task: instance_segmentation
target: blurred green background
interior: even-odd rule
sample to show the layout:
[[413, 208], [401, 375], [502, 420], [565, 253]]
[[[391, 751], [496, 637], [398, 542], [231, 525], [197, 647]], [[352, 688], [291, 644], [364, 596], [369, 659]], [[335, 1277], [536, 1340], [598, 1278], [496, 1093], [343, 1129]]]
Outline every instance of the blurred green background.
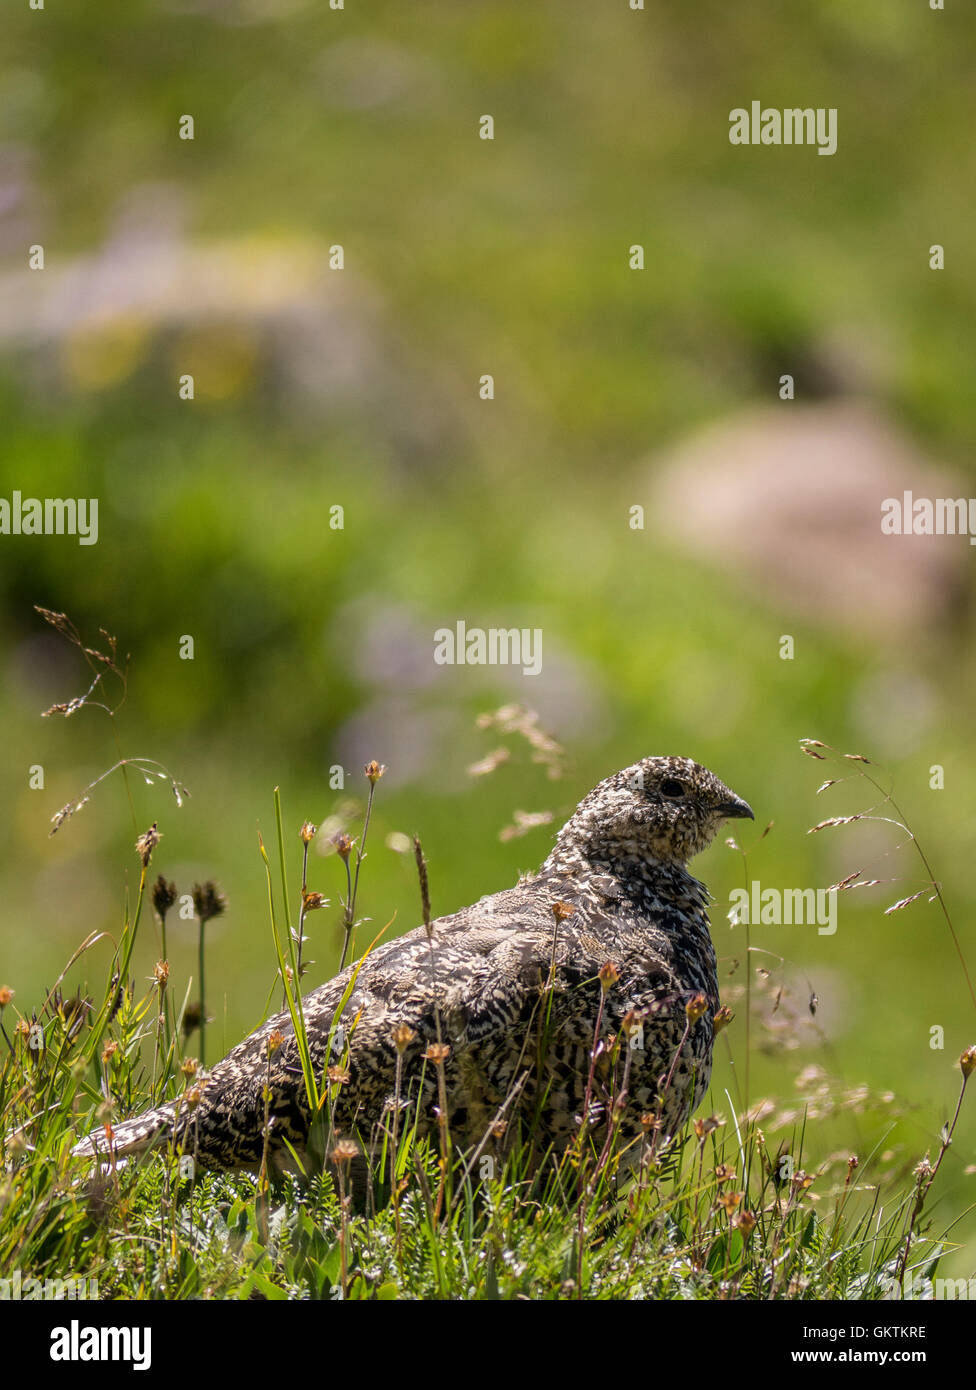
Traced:
[[[880, 537], [880, 503], [887, 495], [968, 496], [973, 489], [976, 394], [970, 380], [974, 299], [972, 13], [883, 0], [761, 6], [625, 4], [379, 3], [332, 12], [319, 0], [106, 1], [7, 14], [0, 86], [0, 495], [99, 497], [99, 542], [0, 535], [2, 976], [28, 1012], [88, 931], [119, 931], [124, 893], [138, 882], [134, 837], [156, 819], [164, 836], [153, 863], [184, 890], [215, 876], [231, 904], [208, 934], [209, 1044], [231, 1045], [260, 1019], [274, 976], [257, 830], [272, 839], [272, 787], [280, 784], [297, 867], [301, 820], [358, 829], [367, 757], [386, 762], [359, 905], [375, 926], [412, 927], [419, 908], [413, 861], [385, 843], [392, 832], [422, 835], [438, 913], [508, 885], [547, 854], [553, 828], [499, 840], [514, 811], [552, 810], [556, 826], [599, 778], [652, 751], [696, 756], [756, 807], [748, 874], [767, 887], [825, 886], [857, 869], [890, 883], [841, 896], [835, 937], [804, 928], [755, 928], [770, 970], [754, 1025], [753, 1091], [802, 1107], [812, 1065], [876, 1098], [809, 1121], [811, 1158], [861, 1153], [863, 1178], [932, 1150], [956, 1100], [958, 1052], [976, 1037], [974, 1007], [936, 903], [885, 916], [883, 907], [925, 885], [904, 834], [871, 821], [806, 837], [814, 821], [871, 804], [857, 781], [814, 796], [830, 768], [798, 754], [804, 735], [881, 760], [939, 878], [973, 960], [973, 555], [964, 538]], [[128, 701], [113, 723], [96, 709], [41, 721], [40, 710], [87, 687], [78, 655], [35, 615], [33, 604], [67, 612], [91, 642], [104, 625], [132, 657]], [[433, 664], [433, 630], [463, 618], [469, 625], [542, 628], [543, 673]], [[838, 108], [838, 152], [729, 145], [728, 112], [751, 103]], [[529, 705], [568, 750], [567, 775], [551, 782], [516, 737], [511, 761], [483, 779], [465, 770], [500, 741], [475, 716], [512, 700]], [[714, 934], [736, 1020], [729, 1039], [742, 1073], [744, 938], [724, 917], [743, 865], [721, 842], [696, 864], [715, 896]], [[167, 790], [131, 779], [134, 815], [117, 774], [50, 840], [48, 819], [119, 755], [159, 758], [193, 793], [180, 811]], [[941, 1218], [967, 1243], [976, 1125], [966, 1115], [940, 1177]], [[337, 906], [309, 918], [313, 984], [336, 969], [341, 935]], [[179, 998], [195, 968], [195, 925], [175, 923], [169, 949]], [[335, 899], [343, 886], [337, 861], [314, 853], [311, 885]], [[102, 942], [69, 977], [102, 988], [110, 951]], [[730, 1067], [721, 1062], [711, 1107], [729, 1116]], [[141, 981], [157, 958], [147, 918], [135, 965]], [[349, 769], [344, 792], [328, 788], [331, 766]], [[44, 246], [45, 270], [27, 269], [29, 246]], [[195, 400], [178, 398], [181, 374], [194, 375]], [[928, 268], [934, 243], [945, 246], [946, 270]], [[795, 377], [796, 401], [778, 397], [784, 373]], [[494, 116], [495, 140], [477, 138], [482, 115]], [[27, 787], [32, 764], [45, 768], [44, 790]], [[194, 141], [177, 138], [183, 114], [195, 119]], [[929, 789], [932, 765], [945, 767], [945, 790]], [[495, 400], [479, 398], [482, 374], [494, 376]]]

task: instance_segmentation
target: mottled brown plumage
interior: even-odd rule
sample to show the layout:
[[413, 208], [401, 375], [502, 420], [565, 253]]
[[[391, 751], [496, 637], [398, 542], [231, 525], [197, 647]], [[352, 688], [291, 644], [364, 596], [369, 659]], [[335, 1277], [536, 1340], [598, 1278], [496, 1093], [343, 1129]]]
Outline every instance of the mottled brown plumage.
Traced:
[[[657, 1112], [662, 1134], [673, 1134], [696, 1106], [708, 1084], [718, 992], [704, 886], [687, 871], [686, 861], [709, 844], [724, 817], [752, 817], [752, 810], [711, 773], [689, 759], [651, 756], [603, 781], [579, 805], [538, 873], [433, 923], [430, 939], [423, 926], [375, 950], [305, 998], [305, 1011], [312, 1061], [318, 1076], [329, 1061], [347, 1072], [332, 1109], [332, 1137], [357, 1133], [367, 1151], [381, 1125], [389, 1125], [396, 1092], [396, 1030], [404, 1024], [412, 1037], [403, 1050], [399, 1130], [416, 1119], [420, 1133], [436, 1133], [437, 1069], [422, 1056], [439, 1035], [450, 1050], [444, 1065], [451, 1136], [461, 1148], [477, 1146], [506, 1102], [507, 1133], [531, 1134], [538, 1151], [561, 1151], [580, 1130], [602, 997], [601, 1036], [630, 1035], [628, 1063], [609, 1075], [596, 1068], [587, 1123], [600, 1124], [611, 1098], [620, 1099], [623, 1137], [639, 1134], [642, 1114]], [[166, 1105], [115, 1127], [112, 1149], [121, 1156], [175, 1137], [207, 1169], [255, 1168], [263, 1157], [265, 1113], [263, 1089], [270, 1070], [270, 1151], [285, 1159], [288, 1145], [306, 1153], [310, 1114], [290, 1015], [283, 1012], [245, 1039], [211, 1070], [195, 1107]], [[80, 1155], [107, 1151], [105, 1134], [92, 1134], [74, 1149]], [[268, 1038], [278, 1030], [285, 1042], [268, 1058]], [[601, 985], [600, 970], [610, 962], [614, 968]], [[339, 1005], [356, 977], [341, 1016]]]

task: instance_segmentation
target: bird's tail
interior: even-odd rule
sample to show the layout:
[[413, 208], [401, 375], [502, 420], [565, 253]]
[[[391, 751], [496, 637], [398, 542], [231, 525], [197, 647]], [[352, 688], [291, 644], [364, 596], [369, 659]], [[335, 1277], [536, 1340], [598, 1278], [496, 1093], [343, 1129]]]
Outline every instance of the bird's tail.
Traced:
[[175, 1107], [171, 1102], [114, 1126], [104, 1127], [89, 1134], [72, 1148], [71, 1155], [79, 1157], [97, 1157], [108, 1159], [125, 1157], [141, 1153], [166, 1141], [172, 1135]]

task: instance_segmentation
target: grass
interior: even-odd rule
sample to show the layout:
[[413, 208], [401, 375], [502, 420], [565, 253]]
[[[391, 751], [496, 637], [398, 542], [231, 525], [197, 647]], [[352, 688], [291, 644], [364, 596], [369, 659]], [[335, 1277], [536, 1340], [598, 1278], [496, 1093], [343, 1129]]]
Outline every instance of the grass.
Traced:
[[[418, 1137], [416, 1114], [398, 1104], [371, 1135], [353, 1137], [333, 1131], [332, 1104], [347, 1079], [348, 1040], [339, 1031], [317, 1076], [304, 1027], [302, 988], [305, 915], [327, 901], [308, 887], [308, 848], [317, 830], [306, 820], [294, 838], [301, 851], [298, 919], [290, 908], [287, 840], [279, 790], [275, 789], [275, 853], [258, 844], [266, 873], [274, 968], [297, 1036], [308, 1105], [317, 1132], [297, 1175], [277, 1175], [269, 1161], [270, 1093], [265, 1089], [264, 1158], [256, 1175], [201, 1174], [193, 1160], [193, 1127], [149, 1156], [96, 1171], [69, 1152], [80, 1137], [168, 1099], [191, 1116], [204, 1086], [206, 926], [226, 905], [215, 883], [195, 884], [192, 896], [198, 926], [199, 980], [178, 984], [161, 958], [144, 990], [128, 974], [148, 898], [166, 941], [166, 916], [179, 898], [174, 884], [150, 877], [161, 839], [155, 824], [135, 841], [140, 873], [134, 908], [126, 907], [101, 1002], [61, 992], [64, 979], [102, 935], [94, 931], [84, 940], [38, 1008], [19, 1010], [10, 987], [0, 988], [0, 1127], [5, 1155], [0, 1187], [0, 1278], [17, 1267], [40, 1279], [89, 1278], [103, 1298], [612, 1299], [875, 1299], [933, 1277], [952, 1242], [950, 1230], [936, 1233], [931, 1208], [976, 1064], [976, 1047], [962, 1052], [957, 1102], [934, 1155], [894, 1169], [877, 1144], [862, 1154], [825, 1151], [816, 1120], [833, 1109], [865, 1109], [871, 1101], [819, 1072], [820, 1104], [794, 1110], [786, 1138], [774, 1146], [763, 1127], [776, 1104], [753, 1101], [749, 1088], [750, 1018], [765, 1002], [766, 969], [747, 969], [745, 1029], [729, 1028], [734, 1016], [723, 1007], [720, 1032], [745, 1086], [734, 1102], [727, 1090], [717, 1113], [699, 1113], [670, 1144], [662, 1145], [652, 1115], [643, 1116], [644, 1138], [627, 1141], [618, 1127], [630, 1058], [629, 1035], [603, 1038], [598, 1014], [584, 1111], [599, 1084], [608, 1100], [604, 1120], [585, 1127], [563, 1156], [541, 1155], [518, 1133], [496, 1154], [514, 1092], [531, 1083], [531, 1065], [519, 1077], [479, 1145], [466, 1153], [452, 1134], [441, 1037], [425, 1054], [437, 1071], [439, 1123], [434, 1142]], [[902, 912], [927, 891], [937, 898], [969, 983], [959, 938], [930, 863], [874, 765], [815, 740], [801, 741], [810, 758], [840, 761], [847, 776], [827, 779], [820, 792], [854, 776], [881, 796], [881, 807], [820, 822], [815, 831], [873, 818], [895, 825], [914, 845], [926, 873], [925, 887], [890, 906]], [[367, 919], [356, 916], [368, 827], [383, 766], [373, 761], [364, 769], [369, 789], [353, 872], [350, 861], [356, 842], [343, 831], [331, 836], [345, 879], [343, 956]], [[486, 725], [521, 738], [549, 765], [562, 753], [530, 716], [508, 709]], [[102, 686], [101, 670], [120, 676], [113, 638], [105, 655], [86, 647], [63, 614], [44, 615], [97, 669], [87, 699]], [[433, 949], [427, 862], [414, 839], [423, 917]], [[552, 979], [540, 988], [539, 1056], [546, 1047]], [[356, 1191], [353, 1166], [366, 1157], [372, 1177], [368, 1189]], [[835, 886], [842, 892], [875, 882], [855, 872]], [[610, 963], [599, 973], [603, 999], [617, 982]], [[505, 760], [498, 752], [473, 770], [482, 775]], [[119, 757], [118, 767], [154, 766]], [[199, 1058], [186, 1046], [199, 1031]], [[556, 933], [566, 908], [554, 903]], [[400, 1059], [409, 1038], [394, 1037]], [[281, 1037], [270, 1036], [268, 1065]]]

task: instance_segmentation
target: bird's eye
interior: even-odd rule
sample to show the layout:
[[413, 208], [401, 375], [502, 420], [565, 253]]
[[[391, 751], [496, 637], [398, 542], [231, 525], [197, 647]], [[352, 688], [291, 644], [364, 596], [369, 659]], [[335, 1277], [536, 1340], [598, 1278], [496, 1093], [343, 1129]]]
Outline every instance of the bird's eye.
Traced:
[[663, 780], [660, 787], [662, 795], [669, 798], [677, 798], [683, 796], [684, 792], [684, 786], [679, 780], [672, 778]]

